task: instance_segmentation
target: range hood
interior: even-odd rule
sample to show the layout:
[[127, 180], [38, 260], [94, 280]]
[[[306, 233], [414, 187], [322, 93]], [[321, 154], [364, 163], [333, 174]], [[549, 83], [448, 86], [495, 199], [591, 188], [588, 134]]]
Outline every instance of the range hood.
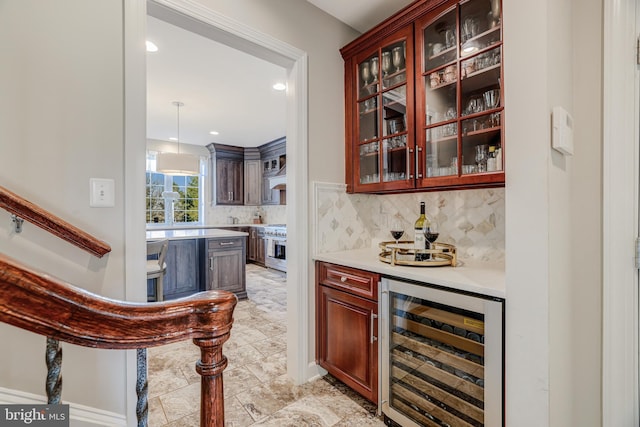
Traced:
[[269, 178], [269, 186], [271, 189], [286, 190], [286, 163], [274, 176]]

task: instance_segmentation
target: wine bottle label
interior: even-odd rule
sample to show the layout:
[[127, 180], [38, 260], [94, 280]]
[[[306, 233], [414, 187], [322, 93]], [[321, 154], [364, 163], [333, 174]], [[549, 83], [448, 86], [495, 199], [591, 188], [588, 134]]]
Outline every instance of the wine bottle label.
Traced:
[[425, 249], [426, 247], [426, 242], [425, 237], [422, 231], [423, 230], [416, 230], [414, 240], [414, 248], [417, 249]]

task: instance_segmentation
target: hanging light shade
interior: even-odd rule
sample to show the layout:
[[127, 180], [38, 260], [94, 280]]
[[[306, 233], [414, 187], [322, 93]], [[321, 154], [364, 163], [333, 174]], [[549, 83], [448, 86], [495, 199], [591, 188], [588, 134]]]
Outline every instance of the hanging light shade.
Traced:
[[177, 153], [165, 152], [158, 153], [156, 160], [156, 171], [167, 175], [182, 176], [199, 175], [199, 160], [198, 156], [181, 152], [180, 145], [180, 107], [184, 106], [183, 102], [175, 101], [171, 103], [177, 107], [177, 141], [178, 151]]

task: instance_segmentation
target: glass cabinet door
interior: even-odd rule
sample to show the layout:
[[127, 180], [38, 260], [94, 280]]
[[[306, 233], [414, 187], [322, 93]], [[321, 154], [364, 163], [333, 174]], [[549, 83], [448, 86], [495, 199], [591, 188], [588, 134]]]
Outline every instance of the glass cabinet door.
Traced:
[[504, 182], [502, 151], [502, 114], [503, 108], [502, 73], [501, 13], [499, 0], [470, 0], [462, 3], [452, 2], [444, 5], [417, 23], [417, 58], [421, 68], [417, 91], [418, 95], [417, 141], [419, 157], [418, 187], [424, 187]]
[[388, 189], [413, 187], [412, 165], [413, 151], [413, 142], [409, 132], [413, 122], [407, 107], [412, 100], [413, 86], [407, 75], [413, 75], [412, 60], [407, 58], [407, 46], [411, 33], [409, 28], [388, 43], [384, 44], [374, 52], [357, 60], [358, 144], [356, 153], [357, 164], [357, 185], [378, 184], [381, 189]]

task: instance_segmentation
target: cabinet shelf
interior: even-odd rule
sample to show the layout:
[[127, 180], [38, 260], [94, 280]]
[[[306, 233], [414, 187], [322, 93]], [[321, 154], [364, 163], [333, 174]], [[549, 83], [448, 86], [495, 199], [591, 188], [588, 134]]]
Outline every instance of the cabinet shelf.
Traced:
[[449, 53], [455, 50], [458, 47], [455, 45], [452, 46], [443, 50], [436, 54], [432, 55], [429, 58], [428, 56], [428, 61], [432, 61], [436, 59], [440, 58]]

